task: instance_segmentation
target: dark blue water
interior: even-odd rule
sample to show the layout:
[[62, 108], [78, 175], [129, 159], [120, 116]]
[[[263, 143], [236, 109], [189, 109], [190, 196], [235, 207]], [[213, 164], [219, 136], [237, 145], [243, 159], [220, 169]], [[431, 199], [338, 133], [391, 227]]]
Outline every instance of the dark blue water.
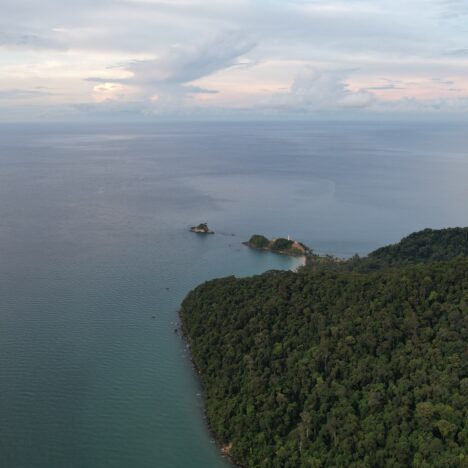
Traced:
[[[254, 232], [270, 236], [291, 235], [321, 252], [345, 256], [364, 253], [420, 228], [468, 225], [468, 129], [462, 125], [370, 124], [200, 124], [87, 127], [38, 125], [0, 126], [0, 466], [5, 468], [216, 467], [225, 465], [204, 424], [198, 386], [182, 341], [177, 333], [177, 310], [184, 295], [198, 283], [217, 276], [254, 274], [273, 268], [294, 268], [294, 259], [249, 250], [240, 244]], [[207, 220], [217, 235], [204, 237], [188, 233], [187, 226]]]

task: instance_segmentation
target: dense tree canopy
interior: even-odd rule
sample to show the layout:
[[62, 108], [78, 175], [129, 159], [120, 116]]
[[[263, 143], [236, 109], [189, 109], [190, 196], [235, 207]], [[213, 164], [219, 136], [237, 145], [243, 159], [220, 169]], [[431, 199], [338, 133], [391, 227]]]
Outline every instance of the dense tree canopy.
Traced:
[[383, 247], [376, 250], [363, 258], [355, 257], [346, 262], [341, 264], [340, 268], [352, 269], [360, 271], [369, 271], [392, 266], [400, 266], [415, 263], [422, 263], [436, 261], [448, 260], [462, 256], [468, 256], [468, 228], [450, 228], [438, 230], [428, 229], [413, 233], [402, 239], [399, 243]]
[[468, 256], [468, 228], [449, 228], [440, 230], [426, 229], [409, 235], [396, 244], [380, 248], [370, 254], [368, 259], [384, 261], [389, 264], [402, 263], [424, 262], [445, 260], [459, 256]]
[[[212, 429], [222, 443], [230, 446], [230, 454], [243, 466], [285, 467], [308, 466], [314, 467], [463, 466], [468, 445], [467, 410], [468, 406], [467, 339], [468, 304], [468, 257], [461, 255], [468, 244], [465, 231], [452, 231], [463, 239], [452, 243], [445, 229], [439, 236], [432, 230], [428, 242], [447, 244], [450, 255], [441, 248], [418, 246], [419, 253], [406, 255], [403, 246], [381, 249], [379, 254], [386, 262], [397, 266], [363, 272], [349, 267], [304, 269], [300, 272], [272, 272], [246, 279], [226, 278], [208, 282], [192, 291], [185, 300], [181, 312], [183, 323], [204, 388], [206, 409]], [[452, 259], [444, 261], [426, 261], [427, 257]], [[392, 254], [400, 259], [392, 263]]]
[[251, 237], [248, 242], [248, 245], [255, 248], [263, 249], [267, 248], [270, 244], [270, 240], [269, 239], [262, 235], [254, 234], [256, 235], [251, 236]]
[[290, 239], [282, 238], [276, 238], [271, 240], [262, 235], [255, 234], [246, 242], [244, 244], [252, 248], [264, 250], [269, 250], [276, 253], [298, 256], [311, 255], [310, 249], [302, 243]]
[[286, 251], [292, 247], [293, 243], [294, 242], [285, 238], [277, 238], [272, 242], [271, 249], [275, 251]]

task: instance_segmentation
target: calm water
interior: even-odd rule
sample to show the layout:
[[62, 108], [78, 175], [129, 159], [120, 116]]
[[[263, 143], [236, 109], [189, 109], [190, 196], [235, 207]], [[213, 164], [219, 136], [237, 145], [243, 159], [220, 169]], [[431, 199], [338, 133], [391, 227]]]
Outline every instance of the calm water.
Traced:
[[[151, 126], [101, 127], [0, 126], [0, 467], [5, 468], [71, 468], [226, 467], [207, 431], [202, 416], [199, 389], [180, 337], [175, 332], [178, 306], [186, 293], [198, 283], [217, 276], [254, 274], [273, 268], [294, 268], [294, 259], [250, 251], [240, 244], [254, 232], [273, 236], [291, 234], [317, 250], [345, 256], [368, 251], [420, 228], [468, 225], [468, 128], [460, 126], [385, 124], [160, 124]], [[205, 237], [189, 233], [186, 226], [207, 220], [218, 235]]]

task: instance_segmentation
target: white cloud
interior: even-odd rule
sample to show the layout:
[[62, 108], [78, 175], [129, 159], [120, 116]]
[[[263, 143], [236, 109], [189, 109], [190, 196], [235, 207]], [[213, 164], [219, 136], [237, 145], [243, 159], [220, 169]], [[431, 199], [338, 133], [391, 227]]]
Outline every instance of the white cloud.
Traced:
[[[270, 0], [98, 0], [2, 0], [2, 16], [0, 20], [0, 89], [11, 103], [25, 104], [24, 94], [11, 94], [11, 90], [34, 90], [37, 85], [49, 87], [55, 94], [38, 96], [30, 106], [49, 101], [51, 105], [94, 112], [96, 103], [119, 112], [117, 101], [122, 103], [122, 115], [128, 116], [140, 107], [140, 113], [209, 113], [215, 109], [223, 114], [241, 108], [253, 116], [270, 110], [276, 114], [325, 110], [341, 115], [344, 110], [359, 112], [394, 108], [416, 109], [430, 103], [431, 108], [458, 108], [468, 94], [468, 71], [466, 29], [467, 0], [459, 0]], [[430, 81], [435, 77], [453, 85]]]
[[6, 31], [4, 27], [2, 31], [0, 28], [0, 48], [27, 50], [39, 50], [43, 49], [58, 50], [65, 50], [66, 46], [57, 38], [57, 33], [53, 31], [49, 32], [40, 31], [36, 32], [33, 28], [23, 32], [13, 31]]
[[217, 71], [228, 68], [237, 64], [240, 57], [251, 50], [256, 43], [241, 32], [230, 32], [217, 36], [209, 41], [187, 46], [177, 45], [170, 46], [163, 54], [153, 60], [143, 60], [132, 63], [126, 68], [135, 75], [129, 81], [139, 84], [148, 85], [164, 83], [179, 84], [187, 83], [211, 74]]
[[[190, 105], [187, 99], [190, 95], [199, 94], [217, 94], [218, 90], [205, 88], [191, 84], [195, 80], [208, 76], [216, 72], [238, 65], [241, 57], [254, 48], [255, 42], [243, 33], [239, 32], [227, 32], [210, 40], [187, 46], [177, 45], [170, 46], [163, 54], [153, 59], [134, 61], [122, 66], [129, 76], [114, 80], [98, 77], [88, 77], [87, 81], [101, 83], [93, 88], [105, 97], [109, 89], [114, 89], [121, 84], [133, 87], [138, 90], [140, 97], [143, 101], [151, 102], [157, 107], [158, 111], [167, 110], [172, 106]], [[112, 92], [114, 98], [117, 94]]]
[[362, 108], [370, 106], [375, 100], [373, 95], [369, 92], [365, 90], [350, 90], [345, 80], [351, 71], [341, 70], [325, 70], [309, 69], [297, 77], [287, 91], [278, 93], [271, 98], [266, 105], [274, 108], [305, 112], [306, 111], [335, 110], [341, 108]]
[[368, 107], [376, 101], [375, 97], [369, 92], [365, 90], [360, 90], [355, 92], [350, 92], [339, 101], [340, 105], [347, 108], [364, 108]]
[[0, 90], [0, 100], [28, 100], [33, 98], [46, 97], [54, 94], [44, 89], [35, 88], [37, 89], [10, 89]]

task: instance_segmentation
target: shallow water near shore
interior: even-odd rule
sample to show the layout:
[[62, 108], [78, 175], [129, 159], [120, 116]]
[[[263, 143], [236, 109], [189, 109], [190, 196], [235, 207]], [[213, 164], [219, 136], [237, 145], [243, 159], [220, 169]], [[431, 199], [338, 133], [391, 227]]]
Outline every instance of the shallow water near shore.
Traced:
[[[201, 406], [200, 389], [178, 329], [177, 309], [187, 292], [201, 282], [220, 276], [257, 274], [270, 269], [293, 269], [300, 259], [251, 250], [241, 244], [253, 233], [294, 237], [320, 252], [346, 256], [365, 253], [419, 228], [467, 225], [468, 131], [462, 126], [306, 124], [198, 124], [105, 127], [47, 126], [0, 126], [0, 465], [5, 468], [198, 467], [227, 467], [207, 430]], [[205, 221], [217, 232], [213, 237], [190, 233], [187, 227]]]

